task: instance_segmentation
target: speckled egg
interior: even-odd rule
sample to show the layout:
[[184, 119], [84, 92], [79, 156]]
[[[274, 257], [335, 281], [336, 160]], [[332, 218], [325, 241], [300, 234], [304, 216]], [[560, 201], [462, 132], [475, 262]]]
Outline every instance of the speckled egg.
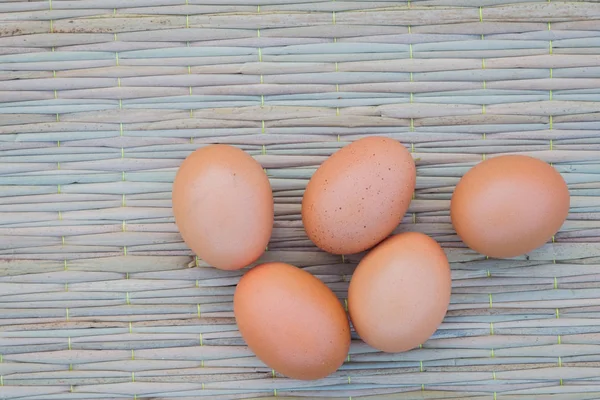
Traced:
[[368, 137], [356, 141], [336, 152], [321, 165], [309, 181], [302, 202], [302, 218], [307, 235], [319, 248], [334, 254], [349, 254], [361, 252], [372, 247], [390, 235], [401, 221], [409, 206], [415, 188], [416, 170], [414, 161], [407, 149], [398, 141], [383, 137]]

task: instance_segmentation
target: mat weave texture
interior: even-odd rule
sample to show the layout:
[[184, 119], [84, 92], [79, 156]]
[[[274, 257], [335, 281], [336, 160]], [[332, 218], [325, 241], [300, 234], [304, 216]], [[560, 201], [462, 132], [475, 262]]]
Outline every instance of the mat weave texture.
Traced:
[[[600, 389], [600, 1], [441, 0], [406, 1], [234, 0], [84, 0], [0, 1], [0, 399], [146, 399], [331, 398], [516, 400], [521, 399], [599, 399]], [[317, 250], [306, 237], [301, 224], [300, 205], [304, 187], [317, 166], [338, 148], [366, 135], [386, 135], [403, 142], [414, 154], [418, 168], [416, 197], [398, 230], [428, 233], [443, 245], [452, 263], [453, 293], [449, 314], [435, 336], [419, 349], [401, 354], [380, 354], [355, 337], [346, 363], [336, 374], [317, 382], [297, 382], [280, 376], [256, 359], [240, 337], [232, 313], [232, 293], [241, 273], [218, 271], [195, 258], [181, 240], [172, 218], [170, 192], [177, 166], [192, 150], [209, 143], [230, 143], [250, 152], [265, 167], [274, 191], [276, 216], [272, 242], [261, 261], [283, 261], [306, 268], [329, 285], [344, 303], [351, 274], [361, 255], [335, 256]], [[490, 260], [464, 247], [454, 232], [449, 219], [449, 200], [455, 184], [469, 168], [487, 157], [517, 152], [552, 162], [568, 182], [572, 197], [570, 217], [551, 243], [516, 260]]]

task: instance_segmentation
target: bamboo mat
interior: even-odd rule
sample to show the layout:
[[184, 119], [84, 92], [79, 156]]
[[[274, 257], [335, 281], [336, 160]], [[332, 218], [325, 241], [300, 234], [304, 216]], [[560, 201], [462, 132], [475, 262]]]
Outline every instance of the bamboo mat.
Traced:
[[[445, 0], [400, 1], [284, 0], [241, 0], [48, 0], [44, 1], [0, 0], [0, 399], [235, 399], [239, 398], [450, 399], [599, 399], [600, 395], [600, 7], [599, 1]], [[443, 245], [452, 263], [453, 295], [448, 317], [433, 338], [420, 349], [401, 354], [382, 354], [354, 339], [347, 362], [336, 374], [317, 382], [299, 382], [280, 377], [256, 359], [241, 340], [232, 315], [232, 293], [241, 273], [218, 271], [195, 259], [180, 239], [171, 214], [170, 189], [178, 164], [193, 150], [210, 142], [238, 145], [261, 161], [271, 181], [277, 206], [273, 238], [262, 260], [283, 261], [306, 268], [329, 285], [344, 302], [349, 279], [360, 255], [334, 256], [315, 250], [301, 226], [300, 203], [304, 187], [317, 166], [339, 147], [366, 135], [385, 135], [398, 139], [413, 152], [418, 166], [416, 198], [398, 231], [427, 232]], [[570, 218], [550, 244], [516, 260], [488, 260], [464, 247], [451, 227], [448, 208], [453, 187], [468, 168], [485, 158], [516, 151], [552, 162], [568, 182], [572, 197]]]

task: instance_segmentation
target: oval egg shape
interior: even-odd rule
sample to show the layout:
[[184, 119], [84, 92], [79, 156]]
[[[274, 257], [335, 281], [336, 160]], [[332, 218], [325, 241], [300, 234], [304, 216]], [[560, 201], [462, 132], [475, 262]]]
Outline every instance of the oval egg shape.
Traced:
[[233, 270], [242, 268], [254, 262], [263, 254], [270, 239], [274, 217], [274, 205], [270, 183], [260, 164], [244, 151], [228, 145], [212, 145], [198, 149], [190, 154], [181, 165], [174, 181], [172, 197], [173, 208], [176, 224], [185, 243], [203, 260], [217, 268], [225, 270]]
[[451, 200], [451, 219], [457, 233], [464, 243], [472, 249], [489, 257], [508, 258], [525, 254], [543, 245], [550, 240], [563, 224], [567, 217], [570, 205], [570, 197], [567, 185], [562, 177], [552, 166], [538, 159], [520, 155], [511, 155], [491, 158], [478, 164], [466, 173], [457, 185]]
[[413, 232], [407, 232], [390, 237], [369, 252], [360, 262], [351, 279], [348, 294], [348, 308], [354, 328], [364, 342], [376, 349], [386, 352], [403, 352], [417, 347], [425, 342], [436, 330], [441, 323], [446, 313], [450, 302], [451, 288], [451, 276], [449, 264], [444, 252], [437, 242], [424, 234]]
[[350, 344], [350, 330], [348, 318], [338, 298], [324, 283], [309, 273], [291, 265], [282, 263], [266, 263], [253, 268], [242, 277], [236, 289], [234, 297], [234, 314], [241, 334], [251, 350], [269, 367], [290, 378], [305, 380], [320, 379], [336, 371], [343, 363], [347, 356]]
[[402, 144], [393, 139], [381, 137], [367, 137], [354, 142], [337, 151], [320, 166], [308, 183], [302, 202], [302, 219], [307, 235], [319, 248], [334, 254], [351, 254], [360, 252], [372, 247], [387, 237], [400, 223], [408, 208], [415, 188], [416, 168], [412, 156]]

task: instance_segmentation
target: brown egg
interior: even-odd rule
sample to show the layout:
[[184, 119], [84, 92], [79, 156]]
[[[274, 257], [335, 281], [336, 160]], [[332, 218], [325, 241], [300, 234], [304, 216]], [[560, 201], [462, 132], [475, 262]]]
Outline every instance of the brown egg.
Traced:
[[425, 342], [436, 330], [442, 321], [449, 305], [451, 290], [451, 275], [448, 261], [443, 250], [436, 241], [421, 233], [409, 232], [390, 237], [368, 253], [360, 262], [351, 279], [348, 295], [348, 308], [355, 330], [366, 343], [379, 350], [386, 352], [400, 352], [410, 350]]
[[282, 263], [266, 263], [253, 268], [242, 277], [236, 289], [234, 297], [234, 313], [240, 332], [251, 350], [268, 366], [290, 378], [308, 380], [323, 378], [337, 370], [346, 359], [350, 343], [350, 328], [346, 314], [340, 302], [332, 291], [318, 279], [309, 273], [291, 265]]
[[540, 160], [527, 156], [512, 155], [492, 158], [477, 165], [466, 173], [457, 186], [451, 199], [451, 217], [453, 225], [461, 239], [472, 249], [490, 257], [507, 258], [522, 255], [541, 246], [552, 238], [566, 220], [570, 204], [570, 198], [568, 188], [563, 178], [552, 166]]
[[302, 217], [307, 236], [320, 248], [333, 254], [347, 254], [358, 253], [371, 247], [383, 240], [397, 227], [407, 210], [415, 188], [416, 170], [412, 157], [402, 144], [392, 139], [381, 137], [368, 137], [359, 140], [339, 150], [323, 163], [308, 183], [302, 202]]
[[172, 198], [175, 220], [184, 241], [200, 258], [219, 269], [230, 270], [240, 269], [257, 260], [265, 250], [271, 235], [274, 217], [274, 205], [270, 183], [262, 167], [250, 155], [235, 147], [224, 145], [211, 145], [199, 149], [188, 156], [181, 165], [174, 180]]

